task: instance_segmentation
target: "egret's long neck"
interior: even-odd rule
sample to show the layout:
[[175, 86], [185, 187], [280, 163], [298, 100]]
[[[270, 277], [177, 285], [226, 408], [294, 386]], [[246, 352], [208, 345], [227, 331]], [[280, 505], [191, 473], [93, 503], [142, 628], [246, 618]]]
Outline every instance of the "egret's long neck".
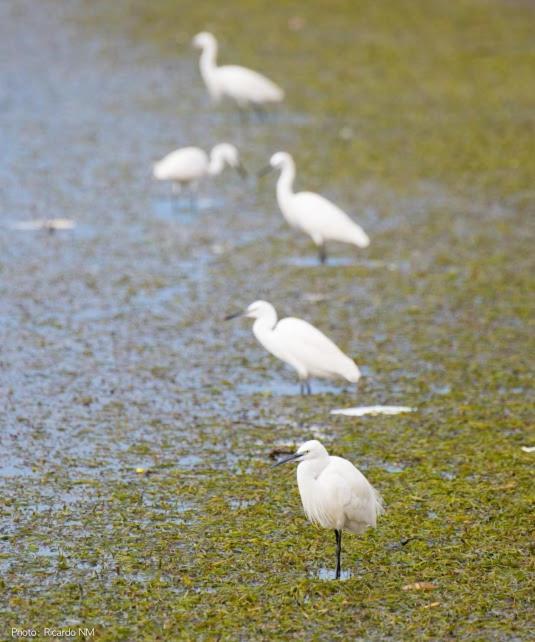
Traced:
[[253, 325], [253, 332], [258, 341], [264, 346], [265, 341], [274, 330], [277, 323], [277, 315], [275, 310], [269, 310], [260, 317], [256, 319]]
[[217, 55], [217, 42], [210, 42], [204, 46], [200, 59], [200, 68], [203, 78], [208, 85], [213, 76], [213, 73], [216, 69], [217, 65], [216, 61]]
[[218, 175], [223, 171], [224, 167], [224, 160], [220, 153], [215, 153], [212, 151], [210, 158], [208, 169], [208, 173], [211, 175]]
[[329, 456], [307, 460], [300, 463], [297, 468], [297, 479], [299, 491], [305, 513], [310, 520], [314, 523], [322, 523], [323, 515], [322, 507], [325, 496], [325, 489], [323, 485], [319, 483], [318, 478], [329, 462]]
[[329, 456], [327, 455], [324, 457], [319, 457], [299, 463], [297, 470], [298, 481], [315, 481], [324, 469], [329, 463]]
[[293, 194], [293, 184], [295, 177], [295, 166], [293, 160], [288, 159], [283, 167], [277, 183], [277, 197], [280, 207], [283, 208], [285, 203], [290, 199]]

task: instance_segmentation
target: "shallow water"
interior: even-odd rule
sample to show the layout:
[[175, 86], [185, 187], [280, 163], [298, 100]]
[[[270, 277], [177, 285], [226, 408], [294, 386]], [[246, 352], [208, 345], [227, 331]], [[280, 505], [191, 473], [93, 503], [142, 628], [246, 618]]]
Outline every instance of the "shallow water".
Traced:
[[[315, 575], [318, 579], [326, 581], [333, 581], [336, 579], [335, 576], [336, 574], [334, 569], [330, 569], [325, 567], [321, 567]], [[345, 581], [351, 578], [354, 574], [348, 569], [342, 569], [340, 575], [339, 581]]]
[[[288, 104], [264, 122], [241, 123], [229, 106], [219, 111], [209, 106], [187, 41], [208, 19], [205, 6], [190, 6], [177, 21], [173, 3], [132, 4], [130, 17], [105, 3], [22, 0], [0, 5], [1, 42], [10, 55], [0, 57], [0, 80], [9, 90], [0, 102], [4, 152], [0, 161], [0, 293], [1, 389], [0, 491], [3, 498], [0, 561], [7, 600], [1, 609], [2, 621], [49, 624], [76, 621], [99, 625], [99, 639], [177, 639], [185, 630], [198, 637], [247, 638], [251, 625], [278, 640], [306, 633], [321, 638], [370, 636], [355, 622], [374, 621], [378, 640], [472, 635], [465, 616], [474, 614], [477, 631], [496, 634], [488, 614], [498, 601], [507, 616], [496, 637], [507, 640], [530, 629], [510, 597], [523, 604], [530, 455], [519, 448], [528, 442], [530, 395], [529, 344], [531, 240], [524, 121], [524, 19], [503, 14], [504, 32], [494, 16], [487, 26], [491, 44], [475, 28], [479, 15], [469, 2], [458, 15], [463, 43], [450, 31], [446, 3], [428, 17], [445, 26], [434, 59], [421, 59], [409, 34], [425, 39], [434, 32], [420, 16], [399, 9], [406, 31], [392, 30], [383, 9], [364, 2], [358, 16], [370, 26], [359, 42], [359, 81], [366, 90], [357, 102], [340, 57], [323, 50], [331, 71], [319, 73], [318, 42], [356, 40], [340, 16], [354, 7], [331, 12], [313, 4], [300, 36], [294, 36], [295, 9], [254, 2], [250, 26], [270, 20], [266, 46], [225, 35], [226, 13], [209, 3], [226, 46], [225, 59], [239, 58], [288, 83]], [[285, 226], [274, 199], [274, 177], [243, 182], [231, 172], [202, 185], [196, 211], [149, 177], [152, 162], [180, 144], [206, 146], [228, 139], [240, 146], [246, 166], [257, 169], [279, 147], [296, 153], [299, 187], [319, 190], [353, 213], [373, 240], [365, 252], [333, 245], [327, 266], [319, 266], [310, 242]], [[293, 470], [271, 472], [269, 454], [277, 443], [295, 445], [314, 435], [361, 467], [385, 497], [388, 510], [374, 533], [344, 539], [346, 568], [358, 567], [358, 581], [344, 583], [334, 607], [329, 573], [332, 534], [312, 529], [301, 514]], [[294, 375], [257, 346], [247, 321], [222, 322], [224, 316], [258, 298], [270, 299], [281, 313], [310, 319], [356, 359], [364, 375], [358, 387], [312, 381], [313, 396], [300, 398]], [[388, 417], [331, 417], [331, 408], [381, 404], [418, 407], [418, 413]], [[473, 84], [493, 80], [512, 53], [506, 30], [516, 33], [514, 79], [478, 87], [477, 119], [462, 99]], [[398, 587], [423, 578], [441, 579], [443, 611], [424, 610], [429, 596], [401, 594]], [[20, 230], [11, 225], [47, 218], [74, 220], [74, 230]], [[388, 71], [408, 57], [417, 68]], [[345, 89], [335, 94], [324, 90], [334, 82]], [[437, 86], [438, 68], [450, 87]], [[391, 548], [416, 533], [421, 539]], [[308, 77], [318, 84], [295, 90]], [[507, 110], [514, 95], [516, 120]], [[479, 51], [468, 45], [482, 37]]]

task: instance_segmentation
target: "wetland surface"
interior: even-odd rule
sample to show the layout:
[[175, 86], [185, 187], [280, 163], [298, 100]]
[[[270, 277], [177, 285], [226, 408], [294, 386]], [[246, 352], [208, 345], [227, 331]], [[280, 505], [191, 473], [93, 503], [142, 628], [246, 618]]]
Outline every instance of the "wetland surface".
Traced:
[[[194, 3], [118, 1], [19, 0], [0, 4], [0, 130], [0, 397], [0, 639], [10, 639], [11, 627], [94, 627], [96, 640], [528, 640], [533, 623], [532, 511], [533, 455], [520, 449], [533, 444], [533, 224], [534, 176], [533, 6], [526, 2], [306, 2]], [[194, 143], [207, 148], [225, 139], [235, 143], [253, 173], [279, 148], [295, 154], [298, 188], [319, 190], [352, 214], [372, 238], [367, 251], [333, 245], [330, 265], [318, 267], [312, 243], [286, 226], [275, 202], [274, 176], [244, 182], [230, 171], [203, 186], [197, 213], [173, 202], [168, 187], [151, 181], [151, 163], [175, 147]], [[373, 533], [344, 537], [344, 582], [331, 581], [335, 537], [308, 524], [302, 513], [293, 469], [271, 471], [270, 451], [292, 447], [313, 436], [355, 463], [383, 494], [388, 510]], [[281, 314], [303, 317], [322, 329], [356, 360], [365, 375], [357, 389], [314, 381], [312, 397], [300, 397], [294, 375], [257, 346], [248, 321], [224, 324], [222, 317], [258, 298], [270, 299]], [[218, 110], [209, 104], [189, 39], [201, 29], [212, 29], [220, 39], [222, 62], [238, 62], [266, 73], [287, 90], [287, 102], [263, 121], [242, 122], [230, 106]], [[411, 414], [369, 417], [330, 416], [332, 408], [380, 404], [416, 407]], [[73, 230], [18, 229], [43, 218], [74, 220]], [[428, 590], [402, 589], [426, 581]]]

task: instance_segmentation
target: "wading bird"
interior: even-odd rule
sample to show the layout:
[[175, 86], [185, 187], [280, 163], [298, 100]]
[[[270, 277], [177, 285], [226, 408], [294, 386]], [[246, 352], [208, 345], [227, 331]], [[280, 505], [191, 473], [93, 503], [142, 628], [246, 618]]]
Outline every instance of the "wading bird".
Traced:
[[212, 148], [209, 156], [203, 149], [196, 147], [186, 147], [175, 150], [153, 165], [153, 175], [155, 179], [173, 182], [173, 192], [180, 192], [183, 187], [188, 187], [193, 202], [199, 181], [206, 176], [214, 176], [220, 174], [226, 165], [235, 169], [243, 178], [247, 175], [240, 160], [238, 151], [235, 146], [228, 143], [221, 143]]
[[281, 102], [285, 96], [283, 90], [266, 77], [254, 71], [244, 67], [233, 65], [218, 66], [216, 62], [218, 47], [216, 38], [209, 32], [201, 32], [194, 37], [193, 42], [194, 46], [201, 49], [200, 66], [201, 74], [210, 95], [215, 102], [219, 102], [224, 97], [230, 98], [242, 109], [250, 106], [259, 111], [265, 104]]
[[228, 320], [242, 316], [255, 319], [253, 326], [253, 333], [262, 346], [269, 352], [294, 368], [299, 376], [301, 394], [311, 394], [310, 378], [315, 377], [332, 379], [340, 377], [351, 383], [357, 383], [361, 374], [355, 362], [341, 351], [332, 341], [316, 328], [307, 322], [298, 318], [289, 317], [278, 321], [275, 308], [268, 302], [260, 300], [250, 304], [245, 311], [229, 315], [224, 320]]
[[335, 531], [336, 543], [336, 579], [340, 579], [341, 569], [341, 545], [343, 529], [356, 534], [361, 534], [369, 527], [375, 527], [377, 518], [384, 510], [381, 496], [360, 471], [348, 460], [335, 456], [330, 456], [324, 446], [318, 440], [310, 440], [301, 445], [295, 454], [279, 462], [275, 466], [290, 462], [298, 462], [297, 477], [299, 491], [305, 515], [312, 523]]
[[319, 249], [320, 262], [325, 263], [327, 259], [326, 242], [331, 240], [353, 244], [360, 248], [366, 248], [370, 243], [369, 238], [360, 226], [356, 223], [343, 211], [328, 200], [318, 194], [310, 192], [293, 192], [293, 185], [296, 173], [295, 164], [291, 155], [285, 152], [277, 152], [271, 157], [269, 165], [260, 171], [258, 175], [263, 175], [276, 168], [281, 171], [277, 184], [276, 192], [278, 204], [284, 217], [291, 227], [297, 228], [309, 235]]

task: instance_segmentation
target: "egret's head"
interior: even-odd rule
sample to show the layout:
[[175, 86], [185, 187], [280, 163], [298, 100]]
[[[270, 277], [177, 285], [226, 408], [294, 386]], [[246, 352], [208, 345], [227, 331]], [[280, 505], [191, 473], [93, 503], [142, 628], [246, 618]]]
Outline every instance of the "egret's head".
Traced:
[[293, 462], [299, 463], [304, 461], [319, 460], [328, 457], [328, 453], [324, 446], [317, 440], [309, 440], [301, 445], [295, 454], [282, 460], [274, 465], [277, 466], [284, 463]]
[[291, 155], [285, 152], [277, 152], [271, 156], [269, 163], [265, 166], [260, 169], [257, 174], [259, 178], [263, 177], [268, 174], [275, 169], [282, 170], [283, 168], [288, 166], [293, 167], [294, 165]]
[[285, 152], [278, 152], [273, 154], [269, 161], [270, 166], [274, 169], [281, 169], [288, 164], [292, 162], [292, 158], [291, 155]]
[[207, 47], [212, 46], [216, 44], [216, 40], [212, 33], [206, 32], [199, 32], [193, 39], [192, 43], [195, 48], [203, 49]]
[[261, 300], [257, 300], [249, 305], [246, 310], [244, 316], [255, 319], [263, 317], [272, 314], [274, 311], [274, 307], [268, 302]]
[[228, 320], [240, 317], [246, 317], [255, 319], [259, 319], [261, 318], [269, 322], [270, 326], [275, 326], [277, 319], [276, 311], [272, 304], [263, 300], [257, 300], [248, 306], [245, 311], [228, 315], [224, 320]]
[[247, 173], [240, 160], [239, 153], [236, 147], [229, 143], [222, 143], [217, 145], [212, 149], [210, 157], [210, 173], [214, 175], [221, 173], [226, 165], [236, 170], [242, 178], [246, 177]]
[[236, 147], [229, 143], [222, 143], [215, 146], [212, 150], [212, 157], [218, 157], [227, 164], [231, 167], [235, 168], [239, 166], [240, 162], [239, 153]]

